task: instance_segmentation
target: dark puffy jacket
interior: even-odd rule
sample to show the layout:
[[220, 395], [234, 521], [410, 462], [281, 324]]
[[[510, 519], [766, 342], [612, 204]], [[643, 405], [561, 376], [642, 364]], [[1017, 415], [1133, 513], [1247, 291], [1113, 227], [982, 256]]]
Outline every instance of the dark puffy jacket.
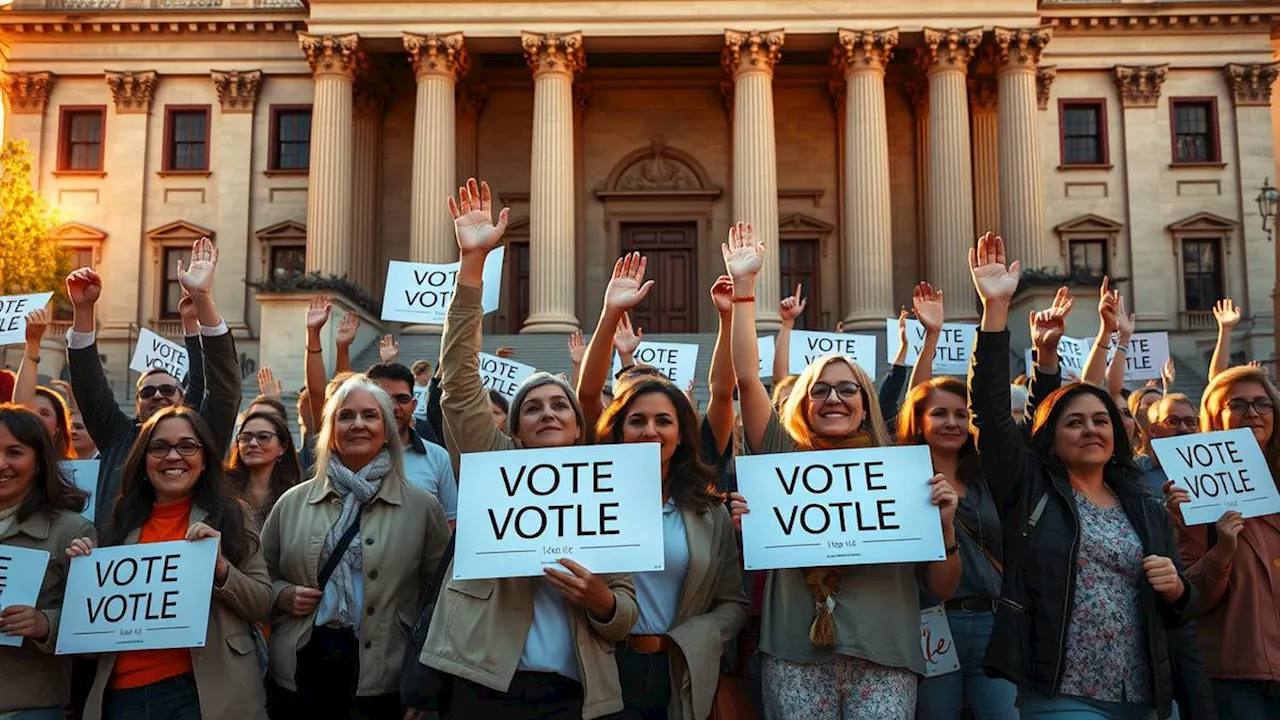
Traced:
[[[972, 421], [978, 430], [977, 443], [983, 469], [1001, 515], [1004, 533], [1005, 572], [996, 620], [984, 664], [987, 672], [1051, 697], [1057, 695], [1064, 669], [1065, 641], [1072, 611], [1079, 524], [1073, 492], [1061, 463], [1041, 456], [1029, 449], [1010, 413], [1010, 352], [1008, 331], [992, 333], [979, 332], [972, 357], [969, 380]], [[1184, 578], [1187, 590], [1176, 604], [1165, 603], [1144, 581], [1138, 589], [1147, 622], [1148, 656], [1152, 672], [1158, 717], [1169, 718], [1176, 697], [1184, 718], [1218, 718], [1192, 621], [1197, 611], [1198, 594]], [[1107, 479], [1143, 545], [1144, 554], [1168, 557], [1178, 562], [1177, 544], [1165, 508], [1145, 495], [1135, 475], [1119, 465], [1107, 469]]]

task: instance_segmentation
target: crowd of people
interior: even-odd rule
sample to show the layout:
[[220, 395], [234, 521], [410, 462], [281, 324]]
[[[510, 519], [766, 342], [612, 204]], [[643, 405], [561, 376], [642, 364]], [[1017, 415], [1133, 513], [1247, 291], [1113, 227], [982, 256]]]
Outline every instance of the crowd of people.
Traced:
[[[661, 373], [632, 359], [642, 333], [628, 318], [654, 286], [641, 253], [618, 258], [607, 285], [596, 330], [567, 340], [572, 376], [536, 372], [509, 399], [485, 387], [480, 369], [484, 259], [501, 244], [509, 213], [494, 215], [488, 186], [472, 180], [449, 202], [461, 261], [437, 359], [401, 364], [395, 339], [382, 340], [379, 363], [356, 373], [348, 354], [360, 321], [346, 313], [336, 327], [337, 373], [326, 373], [322, 330], [333, 314], [328, 299], [316, 298], [306, 312], [305, 382], [292, 409], [269, 368], [257, 375], [262, 394], [243, 409], [235, 343], [213, 300], [218, 249], [202, 238], [178, 274], [190, 371], [184, 379], [154, 368], [138, 378], [132, 413], [117, 405], [96, 349], [94, 309], [105, 279], [87, 267], [66, 278], [75, 320], [66, 337], [70, 382], [38, 386], [41, 346], [51, 316], [42, 309], [26, 317], [26, 352], [0, 412], [0, 544], [47, 550], [50, 558], [37, 604], [0, 610], [0, 634], [22, 642], [0, 648], [0, 720], [90, 719], [443, 718], [886, 720], [1049, 718], [1276, 720], [1280, 713], [1280, 514], [1246, 518], [1232, 509], [1210, 526], [1183, 522], [1187, 490], [1172, 485], [1151, 447], [1152, 439], [1242, 427], [1252, 432], [1276, 480], [1280, 467], [1276, 387], [1259, 366], [1227, 367], [1237, 310], [1227, 299], [1218, 305], [1219, 341], [1200, 402], [1165, 385], [1124, 388], [1124, 349], [1135, 328], [1120, 293], [1104, 283], [1098, 296], [1099, 338], [1078, 382], [1064, 382], [1057, 349], [1075, 300], [1067, 289], [1028, 319], [1035, 364], [1013, 380], [1008, 312], [1021, 272], [997, 236], [979, 237], [968, 262], [983, 309], [967, 380], [933, 375], [932, 360], [945, 319], [943, 292], [921, 282], [899, 320], [902, 351], [880, 384], [848, 356], [826, 355], [789, 375], [789, 332], [806, 305], [800, 288], [784, 301], [768, 387], [758, 357], [755, 288], [766, 254], [748, 224], [736, 224], [723, 247], [725, 272], [709, 289], [719, 320], [704, 409]], [[462, 454], [595, 444], [656, 443], [660, 449], [663, 570], [600, 575], [567, 557], [538, 577], [453, 580], [452, 563]], [[744, 571], [740, 522], [750, 509], [733, 460], [741, 455], [925, 445], [932, 477], [888, 476], [891, 484], [927, 483], [946, 552], [936, 561]], [[70, 563], [105, 546], [217, 538], [206, 641], [200, 648], [126, 651], [86, 657], [53, 654]], [[920, 610], [943, 606], [961, 670], [926, 678]], [[100, 459], [92, 501], [67, 477], [65, 462]], [[908, 314], [925, 328], [924, 348], [912, 368], [905, 361]], [[610, 372], [615, 349], [624, 369]]]

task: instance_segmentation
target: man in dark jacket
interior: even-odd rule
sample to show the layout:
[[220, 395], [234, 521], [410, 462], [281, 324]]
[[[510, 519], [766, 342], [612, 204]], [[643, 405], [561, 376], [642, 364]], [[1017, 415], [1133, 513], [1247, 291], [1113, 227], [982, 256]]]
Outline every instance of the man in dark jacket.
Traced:
[[[101, 525], [109, 515], [120, 485], [120, 472], [143, 423], [159, 409], [188, 402], [187, 394], [176, 378], [161, 370], [148, 370], [137, 382], [134, 417], [127, 416], [116, 402], [103, 369], [96, 344], [94, 307], [102, 292], [102, 277], [90, 268], [80, 268], [67, 277], [68, 294], [74, 308], [74, 322], [67, 337], [72, 390], [80, 406], [87, 430], [102, 454], [95, 501], [95, 523]], [[218, 252], [206, 237], [194, 243], [191, 260], [185, 271], [179, 267], [179, 283], [189, 298], [199, 324], [199, 336], [187, 342], [190, 364], [200, 363], [208, 384], [207, 396], [189, 398], [211, 428], [216, 446], [207, 451], [212, 462], [222, 460], [230, 441], [241, 400], [240, 374], [234, 341], [226, 325], [216, 311], [212, 290]], [[199, 347], [201, 355], [190, 352]]]

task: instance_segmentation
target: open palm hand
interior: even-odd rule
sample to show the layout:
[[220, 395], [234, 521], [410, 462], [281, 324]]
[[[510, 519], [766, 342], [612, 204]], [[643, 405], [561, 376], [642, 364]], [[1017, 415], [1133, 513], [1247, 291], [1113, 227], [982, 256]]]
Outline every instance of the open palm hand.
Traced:
[[627, 311], [637, 306], [647, 295], [653, 284], [653, 280], [645, 281], [647, 259], [638, 252], [633, 252], [616, 260], [611, 280], [606, 287], [605, 296], [605, 306], [614, 310]]
[[975, 287], [983, 302], [1011, 300], [1018, 286], [1020, 275], [1020, 263], [1016, 260], [1006, 265], [1005, 245], [1001, 237], [989, 232], [979, 239], [977, 247], [969, 250], [969, 262]]
[[208, 237], [202, 237], [193, 244], [190, 261], [184, 271], [181, 259], [177, 269], [179, 282], [188, 295], [194, 296], [203, 294], [208, 295], [212, 290], [218, 255], [218, 251]]
[[722, 244], [722, 253], [728, 274], [734, 279], [753, 279], [762, 270], [765, 250], [764, 244], [755, 242], [752, 224], [740, 222], [729, 228], [728, 243]]
[[463, 187], [459, 189], [459, 196], [456, 201], [451, 196], [448, 200], [448, 206], [454, 220], [457, 243], [462, 254], [486, 254], [498, 246], [507, 228], [509, 220], [509, 208], [504, 208], [500, 211], [497, 223], [493, 223], [491, 191], [486, 182], [479, 183], [473, 178]]

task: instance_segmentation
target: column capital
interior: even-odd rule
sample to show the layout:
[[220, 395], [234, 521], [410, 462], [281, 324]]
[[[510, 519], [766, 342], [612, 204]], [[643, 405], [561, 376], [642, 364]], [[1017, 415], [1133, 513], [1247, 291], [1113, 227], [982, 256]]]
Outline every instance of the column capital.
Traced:
[[951, 69], [966, 71], [969, 63], [973, 58], [983, 38], [983, 28], [961, 29], [954, 28], [941, 30], [925, 27], [923, 31], [925, 46], [918, 60], [925, 64], [929, 72]]
[[1124, 107], [1141, 108], [1156, 107], [1160, 94], [1162, 85], [1167, 76], [1169, 66], [1167, 64], [1158, 66], [1114, 66], [1113, 71], [1113, 78], [1119, 92]]
[[726, 72], [734, 78], [749, 72], [762, 72], [771, 75], [775, 66], [781, 57], [781, 48], [785, 41], [785, 32], [781, 29], [769, 31], [746, 31], [726, 30], [722, 58], [722, 64]]
[[339, 35], [314, 35], [300, 32], [298, 35], [300, 47], [306, 55], [314, 76], [319, 77], [323, 75], [337, 75], [353, 80], [356, 73], [365, 61], [364, 57], [359, 48], [359, 35], [354, 33]]
[[428, 76], [440, 76], [455, 81], [466, 75], [470, 67], [470, 58], [465, 46], [464, 33], [437, 34], [433, 33], [422, 35], [405, 32], [403, 36], [403, 44], [411, 59], [416, 78], [421, 79]]
[[1234, 106], [1270, 106], [1272, 87], [1280, 70], [1280, 63], [1250, 64], [1229, 63], [1223, 67], [1223, 75], [1232, 94]]
[[222, 71], [212, 70], [211, 75], [214, 86], [224, 114], [239, 113], [253, 113], [263, 78], [262, 70], [242, 71]]
[[125, 72], [105, 71], [105, 78], [113, 99], [117, 114], [145, 114], [149, 112], [158, 82], [158, 74], [154, 71]]
[[352, 107], [354, 117], [370, 117], [381, 118], [384, 113], [391, 94], [391, 87], [382, 76], [371, 73], [362, 73], [357, 79], [353, 86]]
[[994, 112], [998, 106], [999, 95], [997, 77], [985, 74], [968, 77], [968, 87], [971, 106], [975, 112]]
[[1037, 68], [1037, 98], [1039, 109], [1043, 110], [1048, 108], [1051, 92], [1051, 86], [1056, 78], [1057, 70], [1056, 66], [1041, 66]]
[[913, 111], [917, 113], [928, 110], [929, 102], [929, 91], [927, 79], [920, 77], [905, 80], [904, 87], [908, 101], [912, 107]]
[[53, 73], [46, 71], [40, 72], [0, 72], [0, 89], [8, 100], [10, 110], [14, 114], [43, 114], [57, 78]]
[[521, 42], [527, 63], [535, 77], [543, 74], [554, 73], [574, 75], [586, 68], [586, 61], [582, 32], [558, 33], [535, 33], [526, 31], [521, 33]]
[[883, 70], [891, 59], [899, 38], [899, 29], [894, 28], [882, 30], [839, 30], [837, 43], [833, 50], [832, 57], [833, 65], [841, 66], [846, 74], [860, 67], [865, 67]]
[[584, 114], [590, 100], [593, 90], [591, 83], [575, 83], [572, 88], [572, 98], [575, 114], [580, 117]]
[[1018, 28], [1014, 29], [997, 27], [993, 31], [1000, 69], [1023, 69], [1034, 68], [1039, 63], [1045, 47], [1052, 39], [1052, 29], [1046, 26], [1035, 28]]

